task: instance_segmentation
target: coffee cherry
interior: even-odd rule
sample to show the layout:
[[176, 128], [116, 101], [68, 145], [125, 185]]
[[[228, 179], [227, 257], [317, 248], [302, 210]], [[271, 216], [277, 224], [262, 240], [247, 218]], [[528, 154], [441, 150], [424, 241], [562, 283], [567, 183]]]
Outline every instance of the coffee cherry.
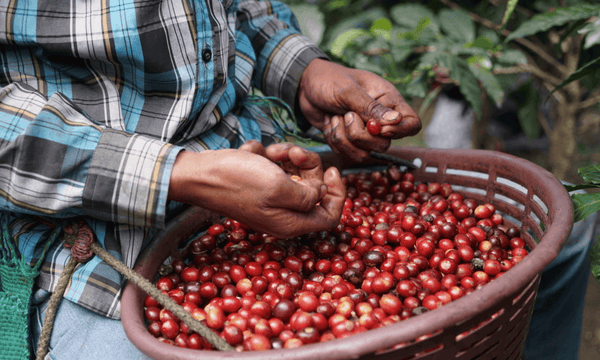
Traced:
[[[226, 217], [220, 224], [213, 224], [205, 234], [190, 242], [188, 259], [178, 259], [162, 269], [156, 286], [198, 320], [202, 321], [238, 350], [255, 350], [291, 348], [317, 342], [346, 337], [403, 320], [444, 305], [476, 290], [505, 273], [529, 254], [518, 228], [507, 226], [492, 204], [480, 204], [453, 191], [449, 184], [417, 182], [412, 174], [393, 167], [384, 172], [346, 174], [342, 179], [348, 190], [340, 224], [329, 231], [314, 232], [284, 240], [254, 230], [237, 221]], [[210, 350], [214, 348], [148, 295], [144, 301], [144, 313], [150, 333], [161, 341], [175, 346]]]
[[376, 136], [380, 134], [381, 132], [382, 127], [380, 123], [375, 120], [369, 120], [366, 125], [368, 131], [372, 136]]

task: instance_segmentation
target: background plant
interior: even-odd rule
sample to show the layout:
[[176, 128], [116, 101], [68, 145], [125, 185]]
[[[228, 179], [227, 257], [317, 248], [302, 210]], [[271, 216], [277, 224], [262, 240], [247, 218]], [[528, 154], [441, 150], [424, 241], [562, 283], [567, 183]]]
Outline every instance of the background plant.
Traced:
[[[600, 19], [600, 4], [588, 4], [577, 1], [503, 1], [499, 0], [477, 1], [455, 1], [448, 0], [409, 2], [354, 0], [315, 1], [312, 5], [304, 1], [290, 0], [292, 7], [311, 36], [333, 60], [353, 67], [372, 71], [381, 75], [396, 85], [400, 92], [409, 100], [422, 99], [421, 112], [436, 98], [444, 85], [451, 84], [456, 86], [474, 111], [476, 117], [473, 147], [483, 147], [486, 137], [485, 130], [493, 110], [508, 100], [516, 103], [519, 125], [528, 138], [533, 139], [544, 133], [550, 138], [549, 160], [546, 166], [560, 179], [575, 180], [577, 166], [600, 161], [593, 141], [589, 147], [581, 139], [593, 140], [600, 131], [600, 118], [598, 104], [600, 97]], [[550, 107], [552, 116], [547, 117], [538, 111], [541, 106]]]

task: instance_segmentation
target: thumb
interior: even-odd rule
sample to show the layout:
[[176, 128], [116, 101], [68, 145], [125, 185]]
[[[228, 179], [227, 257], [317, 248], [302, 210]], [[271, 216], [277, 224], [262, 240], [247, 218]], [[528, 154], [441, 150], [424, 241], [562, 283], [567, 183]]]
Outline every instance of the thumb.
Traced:
[[357, 88], [346, 100], [346, 105], [349, 110], [354, 112], [360, 114], [361, 118], [365, 119], [365, 122], [371, 119], [375, 120], [383, 125], [395, 125], [401, 122], [402, 118], [400, 112], [389, 108], [383, 105], [373, 98], [360, 88]]
[[303, 213], [311, 211], [315, 206], [328, 192], [326, 184], [322, 180], [314, 179], [305, 179], [297, 182], [289, 179], [285, 184], [281, 192], [282, 196], [277, 199], [278, 203], [278, 207], [282, 207], [291, 210]]

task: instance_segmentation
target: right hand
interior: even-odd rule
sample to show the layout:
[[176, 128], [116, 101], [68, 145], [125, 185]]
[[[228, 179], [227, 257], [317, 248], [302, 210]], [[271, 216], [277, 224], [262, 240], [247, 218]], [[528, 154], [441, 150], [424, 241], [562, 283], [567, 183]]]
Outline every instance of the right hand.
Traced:
[[[380, 76], [368, 71], [348, 68], [330, 61], [318, 58], [311, 61], [303, 73], [298, 89], [298, 103], [303, 114], [312, 125], [322, 131], [326, 140], [334, 152], [345, 155], [356, 161], [364, 161], [369, 155], [369, 151], [384, 152], [389, 148], [392, 139], [415, 135], [421, 130], [421, 123], [414, 109], [407, 103], [394, 85]], [[373, 119], [382, 125], [381, 134], [373, 137], [367, 130], [366, 123]]]
[[[279, 238], [286, 238], [300, 235], [305, 233], [331, 229], [339, 223], [345, 198], [345, 188], [338, 170], [333, 167], [324, 172], [318, 155], [300, 147], [289, 144], [277, 144], [264, 149], [260, 143], [254, 142], [242, 146], [240, 150], [228, 149], [211, 151], [209, 150], [199, 153], [183, 151], [178, 155], [172, 172], [169, 190], [169, 199], [199, 206], [239, 221], [258, 231], [266, 232]], [[290, 179], [289, 174], [299, 175], [303, 180], [297, 182]], [[275, 162], [281, 162], [283, 167], [279, 167]]]

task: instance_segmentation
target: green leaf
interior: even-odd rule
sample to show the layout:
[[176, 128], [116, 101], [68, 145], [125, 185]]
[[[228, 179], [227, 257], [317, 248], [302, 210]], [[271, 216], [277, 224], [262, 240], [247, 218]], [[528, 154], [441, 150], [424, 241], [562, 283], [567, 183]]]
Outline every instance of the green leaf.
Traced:
[[574, 21], [582, 19], [586, 19], [599, 14], [600, 10], [600, 4], [580, 4], [564, 8], [556, 8], [552, 11], [534, 16], [530, 19], [524, 22], [506, 38], [505, 43], [515, 39], [524, 37], [548, 30], [553, 27], [564, 25], [570, 21]]
[[578, 169], [578, 173], [582, 178], [585, 182], [587, 182], [595, 184], [600, 185], [600, 164], [593, 164], [595, 165], [590, 165], [582, 167]]
[[600, 210], [600, 193], [576, 194], [570, 195], [574, 206], [574, 223], [585, 219], [589, 216]]
[[439, 33], [439, 26], [436, 20], [435, 14], [425, 6], [418, 4], [400, 4], [393, 6], [390, 10], [390, 14], [392, 18], [396, 23], [405, 27], [411, 30], [415, 29], [419, 26], [421, 19], [426, 18], [429, 20], [428, 28], [435, 33]]
[[449, 54], [443, 53], [438, 51], [429, 52], [425, 53], [420, 57], [419, 62], [416, 69], [423, 70], [430, 69], [437, 64], [438, 64], [444, 67], [448, 67], [448, 62]]
[[[405, 91], [408, 96], [413, 97], [417, 97], [421, 98], [426, 97], [427, 93], [427, 89], [426, 82], [422, 76], [417, 76], [413, 78], [407, 85]], [[404, 95], [404, 92], [401, 93]]]
[[600, 241], [598, 241], [591, 247], [590, 251], [591, 271], [596, 280], [600, 283]]
[[578, 185], [564, 185], [564, 186], [567, 191], [567, 192], [571, 192], [579, 190], [587, 189], [596, 188], [600, 187], [600, 185], [598, 184], [582, 184]]
[[586, 33], [584, 45], [583, 49], [588, 49], [595, 45], [600, 44], [600, 19], [592, 23], [587, 24], [584, 32], [579, 33]]
[[492, 68], [492, 64], [489, 58], [486, 56], [479, 54], [477, 54], [470, 57], [465, 60], [470, 66], [471, 67], [484, 68], [488, 70]]
[[459, 82], [458, 88], [478, 117], [481, 117], [481, 112], [482, 102], [480, 96], [481, 91], [478, 85], [478, 80], [471, 70], [469, 65], [462, 59], [460, 57], [448, 55], [450, 57], [447, 66], [451, 77]]
[[438, 15], [442, 29], [453, 39], [463, 42], [471, 42], [475, 40], [475, 23], [468, 14], [468, 13], [462, 10], [454, 9], [442, 9]]
[[496, 59], [501, 63], [513, 65], [516, 64], [527, 64], [527, 58], [523, 52], [519, 50], [513, 49], [504, 49]]
[[371, 30], [378, 29], [389, 31], [392, 29], [392, 25], [391, 21], [387, 18], [381, 18], [374, 21], [371, 26]]
[[383, 18], [376, 20], [371, 26], [370, 30], [373, 35], [382, 37], [387, 40], [391, 40], [391, 36], [392, 24], [390, 20], [386, 18]]
[[343, 50], [349, 45], [362, 36], [371, 36], [370, 32], [364, 29], [358, 28], [350, 29], [339, 35], [331, 45], [331, 53], [337, 56], [340, 56]]
[[505, 95], [501, 85], [495, 76], [487, 69], [483, 67], [479, 67], [471, 66], [470, 68], [473, 73], [482, 84], [484, 88], [497, 107], [501, 106], [504, 100]]
[[426, 110], [433, 100], [437, 98], [443, 87], [442, 86], [438, 86], [433, 90], [428, 93], [423, 102], [420, 108], [419, 113], [421, 114]]
[[533, 87], [533, 82], [530, 80], [521, 85], [518, 89], [509, 95], [517, 104], [517, 112], [519, 123], [527, 138], [531, 140], [536, 138], [539, 136], [541, 128], [538, 119], [538, 108], [541, 98], [540, 93], [537, 89]]
[[412, 53], [413, 48], [415, 44], [414, 42], [406, 39], [395, 38], [393, 45], [390, 48], [390, 52], [393, 57], [395, 62], [399, 64], [404, 62]]
[[333, 42], [343, 33], [349, 29], [354, 28], [365, 28], [370, 25], [373, 21], [386, 16], [385, 10], [381, 7], [375, 7], [359, 13], [353, 16], [340, 20], [333, 25], [329, 25], [332, 19], [326, 19], [327, 26], [324, 36], [324, 41], [321, 45], [321, 49], [329, 50]]
[[505, 28], [508, 21], [508, 20], [514, 11], [519, 0], [509, 0], [507, 4], [507, 7], [503, 16], [503, 18], [499, 30], [501, 30]]
[[587, 23], [587, 19], [581, 19], [581, 20], [570, 22], [565, 28], [562, 33], [559, 41], [557, 45], [560, 47], [560, 45], [563, 41], [569, 37], [576, 35], [581, 29], [585, 27]]
[[[466, 47], [462, 44], [451, 44], [448, 48], [448, 52], [453, 55], [462, 55], [480, 58], [484, 58], [489, 59], [489, 53], [488, 51], [478, 47]], [[489, 63], [490, 67], [492, 64], [490, 61]]]
[[484, 36], [481, 36], [470, 42], [465, 45], [467, 47], [473, 47], [480, 48], [486, 50], [493, 50], [495, 46], [495, 44], [488, 38]]
[[496, 32], [490, 29], [485, 28], [481, 28], [479, 31], [479, 37], [484, 37], [496, 44], [500, 42], [500, 38]]
[[330, 11], [338, 9], [343, 7], [347, 7], [349, 4], [349, 0], [330, 0], [332, 1], [328, 1], [325, 5], [327, 10]]
[[595, 59], [580, 67], [572, 74], [566, 79], [558, 85], [552, 91], [549, 96], [556, 91], [562, 88], [572, 82], [583, 78], [591, 75], [595, 75], [597, 76], [600, 71], [600, 57]]

